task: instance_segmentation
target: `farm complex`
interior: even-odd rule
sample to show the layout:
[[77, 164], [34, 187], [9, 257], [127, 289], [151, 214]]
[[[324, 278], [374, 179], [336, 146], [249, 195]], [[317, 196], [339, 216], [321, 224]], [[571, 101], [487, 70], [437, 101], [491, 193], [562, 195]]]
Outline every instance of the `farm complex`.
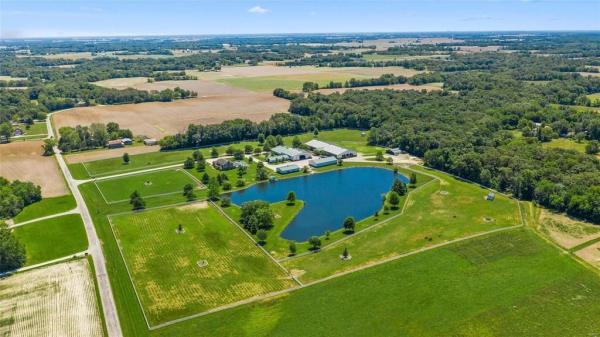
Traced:
[[[600, 93], [600, 34], [584, 31], [511, 33], [360, 33], [33, 39], [0, 40], [0, 336], [98, 337], [261, 336], [433, 336], [594, 336], [600, 332], [600, 123], [597, 98]], [[267, 19], [278, 12], [257, 5], [245, 13]]]

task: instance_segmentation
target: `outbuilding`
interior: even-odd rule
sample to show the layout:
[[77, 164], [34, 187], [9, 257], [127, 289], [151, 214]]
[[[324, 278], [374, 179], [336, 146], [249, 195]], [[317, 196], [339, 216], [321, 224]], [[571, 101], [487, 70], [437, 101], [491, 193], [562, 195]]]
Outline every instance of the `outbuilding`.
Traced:
[[338, 159], [332, 156], [328, 157], [327, 157], [315, 159], [309, 161], [309, 165], [316, 168], [321, 167], [338, 164], [337, 163]]
[[290, 164], [292, 165], [287, 165], [276, 168], [277, 173], [282, 174], [287, 174], [291, 173], [298, 172], [300, 171], [300, 167], [298, 165]]
[[122, 141], [124, 145], [132, 145], [133, 143], [132, 139], [128, 138], [122, 138], [121, 141]]
[[295, 161], [303, 160], [311, 158], [310, 154], [304, 151], [298, 149], [285, 147], [283, 146], [277, 146], [273, 148], [272, 147], [271, 152], [278, 156], [285, 156], [288, 160]]
[[115, 140], [112, 140], [108, 141], [107, 146], [109, 149], [118, 148], [124, 147], [124, 146], [123, 142], [119, 139]]
[[404, 151], [398, 148], [392, 148], [385, 151], [389, 154], [394, 155], [399, 155], [404, 153]]
[[146, 146], [151, 146], [159, 144], [157, 143], [159, 142], [155, 139], [153, 138], [146, 138], [148, 139], [144, 139], [144, 141], [143, 141]]
[[338, 159], [353, 157], [357, 156], [357, 152], [343, 148], [335, 145], [318, 140], [314, 139], [304, 144], [315, 151], [327, 154], [327, 155], [336, 157]]

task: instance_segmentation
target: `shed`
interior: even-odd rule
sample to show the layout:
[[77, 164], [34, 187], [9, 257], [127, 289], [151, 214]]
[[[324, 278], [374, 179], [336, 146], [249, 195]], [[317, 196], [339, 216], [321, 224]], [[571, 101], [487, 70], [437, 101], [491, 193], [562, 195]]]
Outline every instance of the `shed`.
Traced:
[[288, 159], [288, 157], [283, 155], [274, 155], [276, 156], [271, 156], [267, 158], [267, 162], [269, 163], [273, 163], [282, 162]]
[[495, 198], [495, 194], [493, 192], [489, 192], [486, 197], [486, 200], [491, 201], [493, 201]]
[[115, 148], [119, 148], [124, 147], [124, 146], [123, 142], [119, 139], [115, 140], [112, 140], [108, 141], [107, 146], [110, 149]]
[[146, 146], [150, 146], [157, 145], [158, 143], [158, 141], [156, 139], [152, 138], [147, 138], [149, 139], [144, 139], [144, 141], [143, 141]]
[[124, 143], [122, 144], [128, 145], [132, 145], [133, 142], [132, 139], [128, 138], [123, 138], [120, 140]]
[[13, 136], [21, 136], [25, 133], [24, 132], [20, 127], [16, 127], [13, 132]]
[[338, 159], [332, 156], [328, 157], [320, 158], [312, 160], [309, 161], [309, 165], [316, 168], [321, 167], [338, 164], [337, 163]]
[[287, 165], [276, 168], [277, 173], [282, 174], [287, 174], [300, 171], [300, 167], [297, 165], [291, 164], [293, 165]]
[[399, 155], [404, 153], [404, 151], [398, 148], [391, 148], [386, 151], [388, 154], [395, 155]]

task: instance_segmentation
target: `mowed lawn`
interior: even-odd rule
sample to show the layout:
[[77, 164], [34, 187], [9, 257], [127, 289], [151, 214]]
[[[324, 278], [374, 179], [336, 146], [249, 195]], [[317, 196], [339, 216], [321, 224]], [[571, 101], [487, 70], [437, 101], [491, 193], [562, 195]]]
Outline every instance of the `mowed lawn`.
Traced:
[[[309, 282], [337, 273], [363, 266], [375, 261], [458, 238], [503, 227], [513, 226], [521, 223], [517, 202], [501, 195], [496, 194], [495, 201], [487, 201], [484, 197], [490, 192], [474, 184], [464, 182], [442, 173], [417, 167], [412, 167], [418, 171], [433, 175], [436, 179], [411, 192], [408, 198], [404, 213], [372, 230], [354, 236], [339, 244], [332, 244], [325, 247], [318, 253], [301, 256], [285, 261], [284, 265], [289, 269], [295, 269], [302, 281]], [[345, 246], [353, 258], [348, 261], [339, 260]]]
[[183, 188], [186, 184], [199, 185], [197, 180], [181, 169], [174, 169], [170, 170], [164, 170], [101, 180], [96, 181], [95, 183], [105, 199], [107, 203], [124, 201], [129, 199], [131, 194], [137, 190], [143, 198], [146, 197], [169, 194], [183, 193]]
[[[330, 130], [320, 131], [316, 138], [312, 133], [307, 133], [299, 135], [300, 140], [304, 143], [314, 139], [333, 144], [349, 149], [353, 150], [365, 155], [375, 155], [377, 151], [385, 152], [385, 149], [381, 147], [368, 145], [368, 130], [346, 129], [338, 129], [334, 130]], [[291, 146], [291, 136], [289, 143], [285, 145]]]
[[368, 336], [377, 337], [415, 337], [462, 336], [469, 337], [492, 336], [500, 337], [591, 336], [600, 330], [600, 305], [600, 278], [540, 239], [530, 231], [518, 229], [493, 234], [424, 252], [295, 291], [286, 296], [247, 305], [196, 319], [153, 332], [151, 336], [160, 337], [189, 335], [202, 336], [238, 336], [271, 337], [296, 336], [315, 337], [319, 336], [338, 337]]
[[75, 199], [71, 194], [63, 196], [44, 198], [40, 201], [32, 204], [24, 208], [18, 215], [13, 218], [14, 222], [18, 223], [42, 217], [68, 211], [76, 207]]
[[586, 142], [581, 142], [579, 143], [571, 139], [565, 138], [556, 138], [558, 139], [553, 139], [549, 142], [542, 143], [543, 148], [558, 148], [570, 150], [574, 150], [581, 153], [585, 153]]
[[[231, 223], [215, 208], [202, 203], [176, 208], [168, 208], [115, 216], [111, 218], [113, 229], [121, 248], [149, 322], [152, 325], [195, 314], [230, 303], [294, 286], [294, 282], [249, 239], [241, 230]], [[178, 234], [177, 229], [180, 223], [185, 231]]]
[[82, 220], [79, 214], [70, 214], [54, 218], [39, 221], [16, 227], [13, 230], [16, 237], [24, 246], [26, 251], [26, 265], [32, 265], [71, 255], [86, 250], [88, 246], [87, 238]]

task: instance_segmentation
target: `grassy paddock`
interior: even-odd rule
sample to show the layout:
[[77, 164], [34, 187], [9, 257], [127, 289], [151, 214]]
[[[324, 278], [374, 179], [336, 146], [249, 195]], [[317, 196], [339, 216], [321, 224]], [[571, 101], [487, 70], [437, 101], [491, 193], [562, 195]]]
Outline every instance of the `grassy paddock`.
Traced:
[[[236, 227], [232, 224], [215, 208], [206, 204], [198, 204], [177, 208], [168, 208], [111, 217], [114, 232], [121, 246], [123, 255], [126, 261], [150, 324], [154, 325], [197, 313], [247, 298], [287, 288], [294, 285], [293, 281], [261, 251]], [[178, 224], [183, 226], [184, 233], [177, 233]], [[208, 265], [202, 266], [197, 264], [205, 260]]]
[[199, 182], [181, 169], [175, 169], [173, 170], [165, 170], [102, 180], [96, 181], [95, 183], [105, 199], [109, 203], [128, 201], [130, 196], [133, 191], [137, 190], [143, 198], [147, 198], [159, 195], [173, 194], [182, 193], [184, 185], [191, 184], [198, 187]]
[[417, 254], [359, 272], [314, 285], [268, 301], [254, 303], [158, 330], [152, 333], [153, 337], [166, 337], [186, 335], [193, 331], [196, 336], [323, 336], [409, 336], [421, 337], [434, 336], [583, 336], [592, 334], [600, 329], [600, 321], [596, 319], [600, 312], [600, 280], [595, 275], [535, 236], [531, 231], [513, 230], [478, 238]]
[[25, 265], [32, 265], [71, 255], [86, 250], [88, 246], [87, 238], [82, 220], [79, 214], [71, 214], [63, 216], [35, 222], [20, 226], [14, 228], [14, 233], [18, 240], [25, 246], [27, 259]]
[[[417, 170], [435, 176], [436, 180], [410, 193], [404, 213], [373, 230], [349, 238], [340, 244], [326, 246], [318, 253], [301, 256], [284, 262], [287, 268], [296, 270], [301, 274], [301, 280], [308, 282], [340, 272], [359, 267], [380, 259], [477, 233], [520, 224], [521, 220], [516, 202], [498, 194], [493, 202], [487, 201], [484, 198], [488, 191], [473, 184], [461, 181], [442, 173], [413, 167]], [[348, 261], [343, 261], [338, 258], [346, 246], [353, 258]]]
[[20, 213], [13, 219], [15, 223], [18, 223], [42, 217], [65, 212], [75, 208], [76, 204], [73, 196], [69, 194], [64, 196], [56, 197], [44, 198], [40, 201], [32, 204], [24, 208], [22, 212]]
[[574, 150], [581, 153], [585, 153], [586, 141], [579, 143], [571, 139], [565, 138], [556, 138], [558, 139], [553, 139], [549, 142], [542, 143], [543, 148], [558, 148], [570, 150]]

